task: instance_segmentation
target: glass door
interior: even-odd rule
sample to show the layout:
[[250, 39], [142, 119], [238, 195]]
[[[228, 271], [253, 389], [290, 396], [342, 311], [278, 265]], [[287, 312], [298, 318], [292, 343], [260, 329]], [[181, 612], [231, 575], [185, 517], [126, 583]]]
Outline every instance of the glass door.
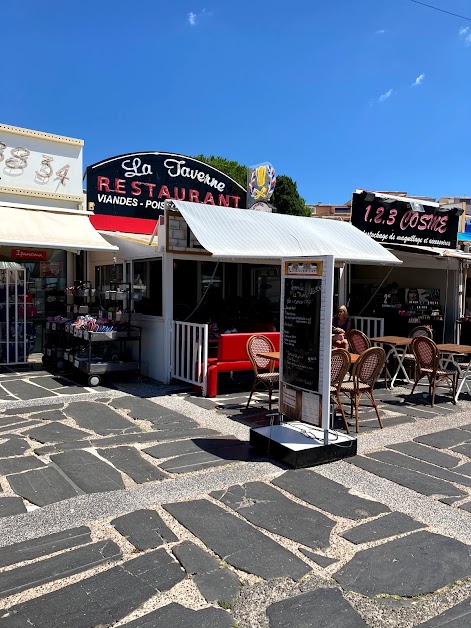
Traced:
[[26, 275], [26, 269], [13, 262], [0, 262], [0, 362], [4, 364], [22, 364], [27, 362], [27, 357], [31, 350], [27, 327]]

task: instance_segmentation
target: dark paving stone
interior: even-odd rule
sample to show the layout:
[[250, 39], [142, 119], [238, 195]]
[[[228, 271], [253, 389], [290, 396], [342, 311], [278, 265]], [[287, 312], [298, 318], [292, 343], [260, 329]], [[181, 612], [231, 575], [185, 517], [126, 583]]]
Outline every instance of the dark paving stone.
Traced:
[[64, 403], [59, 403], [57, 404], [28, 406], [19, 408], [14, 408], [1, 411], [6, 415], [29, 414], [34, 412], [59, 409], [64, 407]]
[[442, 479], [449, 482], [457, 483], [469, 487], [471, 486], [471, 478], [454, 471], [449, 470], [393, 451], [382, 451], [369, 454], [365, 457], [371, 458], [389, 464], [416, 471], [423, 474]]
[[136, 425], [122, 416], [106, 405], [95, 402], [86, 401], [84, 402], [75, 402], [68, 405], [65, 411], [66, 415], [74, 419], [80, 427], [91, 430], [98, 434], [105, 436], [130, 432], [139, 432], [142, 430]]
[[61, 423], [51, 423], [28, 431], [28, 436], [32, 439], [42, 443], [71, 442], [85, 437], [88, 435], [85, 431], [68, 426]]
[[464, 475], [470, 477], [471, 477], [471, 461], [470, 463], [466, 463], [462, 464], [454, 469], [454, 471], [458, 474]]
[[7, 426], [11, 426], [11, 429], [17, 429], [13, 426], [18, 425], [20, 426], [23, 425], [27, 422], [27, 419], [23, 417], [12, 415], [13, 416], [1, 417], [0, 420], [0, 427], [2, 428]]
[[464, 443], [467, 441], [471, 441], [471, 434], [467, 431], [456, 428], [452, 428], [446, 430], [414, 438], [414, 441], [440, 449], [445, 449], [460, 444]]
[[165, 504], [164, 508], [182, 524], [203, 541], [203, 543], [235, 568], [254, 574], [266, 579], [286, 576], [298, 581], [311, 570], [306, 564], [280, 545], [248, 524], [205, 499], [171, 504]]
[[330, 534], [336, 522], [325, 515], [311, 508], [299, 504], [288, 498], [276, 489], [262, 482], [254, 482], [241, 485], [232, 486], [222, 491], [211, 492], [211, 496], [233, 509], [253, 524], [264, 529], [312, 548], [325, 548], [329, 546]]
[[221, 435], [214, 438], [201, 439], [197, 438], [161, 444], [144, 449], [144, 452], [158, 459], [168, 458], [190, 453], [194, 453], [204, 451], [216, 453], [218, 449], [227, 447], [240, 445], [242, 441], [232, 436]]
[[74, 386], [73, 382], [60, 377], [46, 376], [33, 378], [30, 380], [49, 390], [53, 390], [57, 392], [65, 387]]
[[462, 454], [470, 458], [471, 458], [471, 442], [469, 443], [464, 444], [454, 447], [452, 447], [451, 450], [452, 451]]
[[74, 497], [80, 493], [77, 489], [60, 474], [57, 470], [52, 467], [45, 467], [6, 477], [13, 491], [18, 495], [26, 499], [35, 505], [42, 506]]
[[127, 446], [118, 447], [107, 449], [99, 449], [98, 454], [105, 458], [121, 471], [127, 474], [137, 483], [143, 483], [151, 481], [164, 480], [167, 476], [155, 466], [145, 459], [136, 448]]
[[158, 547], [166, 543], [177, 541], [178, 539], [163, 521], [158, 513], [152, 510], [138, 510], [115, 519], [110, 522], [119, 533], [123, 536], [135, 547], [140, 550], [153, 549]]
[[467, 424], [459, 427], [459, 429], [464, 430], [470, 432], [471, 432], [471, 424]]
[[41, 425], [41, 421], [37, 420], [29, 420], [25, 419], [17, 422], [17, 423], [11, 425], [0, 427], [0, 432], [2, 435], [7, 432], [11, 432], [13, 431], [22, 433], [33, 427]]
[[47, 455], [64, 451], [92, 447], [111, 447], [121, 445], [157, 442], [182, 439], [186, 439], [196, 437], [213, 437], [219, 433], [215, 430], [202, 428], [191, 430], [184, 430], [180, 432], [172, 431], [165, 432], [163, 431], [141, 432], [130, 434], [119, 435], [101, 438], [92, 438], [85, 440], [76, 441], [69, 443], [62, 443], [51, 446], [47, 446], [35, 449], [35, 452], [39, 455]]
[[44, 536], [3, 547], [0, 553], [0, 567], [3, 567], [49, 555], [53, 553], [80, 546], [91, 542], [89, 527], [81, 526], [82, 527], [73, 528], [60, 532]]
[[184, 541], [172, 548], [172, 552], [182, 565], [187, 573], [190, 575], [194, 575], [197, 573], [210, 573], [216, 570], [220, 567], [220, 563], [208, 553], [190, 541]]
[[329, 588], [331, 589], [317, 589], [270, 605], [267, 609], [267, 613], [269, 621], [269, 628], [312, 628], [316, 626], [324, 628], [360, 628], [368, 626], [361, 617], [343, 597], [339, 589]]
[[422, 528], [427, 526], [416, 521], [410, 517], [400, 512], [393, 512], [370, 522], [357, 526], [346, 531], [340, 535], [355, 544], [360, 544], [383, 539]]
[[354, 465], [378, 476], [384, 478], [422, 494], [430, 496], [433, 495], [464, 497], [466, 494], [451, 483], [410, 470], [376, 461], [372, 459], [361, 456], [357, 456], [348, 460], [349, 463]]
[[218, 407], [218, 404], [212, 400], [207, 398], [188, 396], [187, 395], [186, 400], [200, 407], [205, 409], [210, 410], [214, 409]]
[[0, 596], [5, 597], [36, 586], [81, 572], [99, 565], [120, 558], [121, 554], [119, 547], [113, 542], [109, 540], [104, 540], [59, 554], [50, 558], [0, 573]]
[[9, 393], [22, 400], [38, 399], [53, 396], [55, 396], [53, 392], [40, 387], [26, 381], [18, 380], [16, 381], [2, 382], [3, 388]]
[[228, 569], [221, 567], [214, 571], [209, 573], [198, 573], [193, 576], [193, 580], [201, 594], [208, 602], [225, 602], [231, 605], [240, 592], [241, 585], [238, 576]]
[[390, 541], [378, 546], [358, 552], [350, 561], [332, 577], [343, 587], [369, 596], [386, 594], [410, 597], [430, 593], [471, 575], [470, 547], [454, 539], [421, 530], [403, 538]]
[[79, 450], [75, 450], [51, 456], [51, 460], [85, 493], [92, 493], [117, 490], [125, 488], [122, 478], [120, 473], [111, 466], [89, 452]]
[[0, 459], [0, 475], [16, 474], [21, 472], [46, 466], [44, 462], [43, 462], [33, 455], [20, 457], [6, 458]]
[[378, 515], [385, 512], [389, 512], [389, 508], [381, 503], [351, 494], [346, 487], [316, 473], [302, 469], [287, 472], [275, 479], [271, 483], [285, 490], [306, 502], [311, 504], [334, 515], [352, 519], [362, 519]]
[[23, 513], [27, 511], [22, 499], [18, 497], [0, 497], [0, 517], [5, 517], [19, 514]]
[[442, 467], [451, 469], [459, 464], [460, 460], [456, 457], [438, 450], [413, 442], [405, 442], [386, 446], [388, 449], [392, 449], [394, 450], [410, 456]]
[[[197, 427], [199, 425], [195, 420], [180, 414], [173, 412], [158, 418], [152, 418], [146, 419], [152, 423], [155, 428], [162, 429], [180, 429], [184, 427], [191, 428]], [[131, 414], [132, 417], [137, 419], [141, 417], [134, 417], [132, 413]]]
[[0, 457], [4, 457], [17, 456], [21, 455], [29, 449], [29, 445], [25, 439], [20, 437], [16, 435], [5, 435], [1, 438], [9, 438], [4, 442], [0, 443]]
[[448, 414], [452, 412], [449, 408], [443, 408], [436, 406], [432, 409], [430, 403], [422, 409], [416, 405], [410, 405], [406, 403], [397, 403], [393, 400], [382, 400], [386, 408], [397, 411], [412, 417], [421, 418], [434, 418], [443, 414]]
[[0, 627], [10, 627], [15, 620], [18, 626], [32, 626], [36, 628], [88, 628], [112, 625], [138, 608], [157, 593], [168, 590], [184, 578], [184, 573], [176, 561], [163, 550], [157, 550], [70, 585], [53, 592], [14, 606], [0, 616]]
[[134, 397], [123, 397], [112, 400], [111, 405], [116, 408], [120, 408], [128, 410], [130, 416], [135, 419], [151, 421], [155, 425], [165, 426], [171, 424], [176, 424], [180, 423], [188, 426], [197, 425], [196, 421], [186, 416], [146, 399]]
[[64, 420], [67, 418], [64, 413], [60, 410], [50, 410], [43, 412], [32, 415], [36, 420], [37, 419], [44, 421], [59, 421]]
[[460, 507], [460, 509], [464, 510], [468, 512], [471, 512], [471, 502], [465, 502], [467, 503], [463, 503]]
[[[86, 393], [89, 391], [84, 387], [82, 386], [67, 386], [69, 387], [64, 387], [60, 389], [54, 390], [57, 394], [66, 396], [67, 395], [76, 395]], [[99, 389], [100, 388], [96, 387], [92, 390], [97, 393]]]
[[424, 623], [419, 624], [417, 628], [467, 628], [471, 625], [471, 599], [468, 599], [440, 614]]
[[156, 628], [160, 627], [164, 628], [234, 628], [234, 621], [227, 611], [213, 607], [206, 608], [195, 611], [173, 602], [141, 617], [128, 623], [122, 624], [123, 628]]
[[325, 568], [336, 562], [338, 562], [337, 559], [332, 558], [321, 555], [304, 548], [298, 548], [301, 553], [315, 562], [320, 566]]
[[219, 450], [217, 454], [202, 451], [183, 455], [166, 461], [160, 464], [160, 468], [170, 473], [187, 473], [228, 464], [232, 462], [248, 461], [255, 458], [259, 459], [260, 455], [253, 449], [249, 443], [241, 443], [237, 446], [232, 446]]

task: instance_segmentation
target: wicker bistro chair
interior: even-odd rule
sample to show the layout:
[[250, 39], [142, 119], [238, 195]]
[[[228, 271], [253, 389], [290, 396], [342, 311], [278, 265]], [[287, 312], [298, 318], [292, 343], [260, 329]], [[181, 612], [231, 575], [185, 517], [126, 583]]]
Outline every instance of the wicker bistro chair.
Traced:
[[364, 333], [359, 330], [353, 329], [347, 335], [347, 339], [351, 348], [352, 352], [356, 354], [361, 354], [368, 349], [371, 348], [372, 344], [370, 340]]
[[340, 397], [341, 388], [344, 379], [349, 369], [351, 362], [350, 354], [346, 350], [339, 348], [332, 349], [331, 362], [330, 395], [331, 401], [336, 403], [341, 412], [346, 432], [349, 433], [349, 429], [344, 410]]
[[[426, 326], [418, 326], [413, 328], [408, 335], [409, 338], [422, 337], [427, 337], [431, 339], [433, 338], [433, 333], [432, 329]], [[407, 367], [415, 369], [416, 362], [414, 354], [409, 352], [406, 352], [403, 359], [404, 365]]]
[[352, 381], [341, 385], [340, 392], [347, 394], [350, 398], [351, 404], [351, 413], [353, 416], [353, 405], [355, 405], [355, 413], [356, 431], [358, 434], [359, 428], [359, 418], [358, 414], [360, 397], [365, 394], [371, 401], [376, 413], [381, 428], [383, 427], [374, 396], [374, 386], [381, 370], [384, 366], [386, 354], [383, 348], [379, 347], [371, 347], [362, 353], [355, 366]]
[[448, 370], [440, 368], [440, 353], [438, 348], [434, 341], [427, 337], [419, 336], [414, 338], [411, 344], [416, 363], [414, 383], [411, 394], [413, 394], [418, 383], [422, 378], [427, 377], [429, 382], [429, 393], [431, 396], [431, 405], [434, 406], [435, 392], [439, 381], [443, 379], [451, 381], [452, 391], [452, 401], [456, 405], [456, 392], [459, 374], [457, 370]]
[[[269, 401], [269, 411], [271, 411], [271, 402], [273, 389], [277, 388], [279, 384], [279, 372], [274, 370], [274, 361], [256, 355], [261, 352], [272, 352], [276, 350], [270, 339], [262, 335], [253, 335], [248, 339], [246, 347], [247, 354], [252, 364], [255, 379], [253, 384], [247, 404], [246, 409], [248, 409], [253, 393], [259, 384], [263, 384], [268, 389]], [[264, 369], [269, 369], [262, 372], [259, 371]]]

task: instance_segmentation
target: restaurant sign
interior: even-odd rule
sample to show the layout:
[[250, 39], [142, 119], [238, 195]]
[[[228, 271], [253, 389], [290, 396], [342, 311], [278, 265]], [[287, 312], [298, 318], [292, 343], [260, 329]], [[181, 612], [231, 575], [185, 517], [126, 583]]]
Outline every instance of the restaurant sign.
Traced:
[[[117, 230], [128, 230], [122, 226], [127, 223], [131, 230], [138, 228], [135, 220], [146, 220], [155, 222], [163, 213], [165, 200], [172, 199], [227, 207], [246, 208], [246, 190], [235, 181], [210, 165], [189, 157], [177, 154], [160, 152], [143, 152], [122, 155], [102, 161], [87, 168], [87, 200], [89, 209], [94, 210], [96, 216], [91, 219], [95, 226]], [[109, 221], [110, 226], [106, 227], [99, 215], [117, 218]], [[153, 227], [149, 224], [150, 231], [139, 231], [145, 233], [152, 233]], [[125, 223], [120, 218], [128, 218]]]
[[457, 244], [459, 217], [460, 210], [455, 208], [447, 209], [417, 201], [399, 200], [362, 191], [353, 193], [351, 219], [351, 224], [364, 232], [375, 240], [384, 244], [390, 243], [455, 249]]

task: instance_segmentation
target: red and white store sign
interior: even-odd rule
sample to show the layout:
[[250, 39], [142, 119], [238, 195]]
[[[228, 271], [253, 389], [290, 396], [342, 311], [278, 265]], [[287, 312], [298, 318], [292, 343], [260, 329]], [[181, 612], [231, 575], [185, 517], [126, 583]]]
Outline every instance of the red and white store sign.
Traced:
[[11, 256], [13, 259], [30, 260], [34, 261], [39, 260], [47, 260], [47, 251], [38, 250], [22, 249], [17, 248], [11, 250]]

